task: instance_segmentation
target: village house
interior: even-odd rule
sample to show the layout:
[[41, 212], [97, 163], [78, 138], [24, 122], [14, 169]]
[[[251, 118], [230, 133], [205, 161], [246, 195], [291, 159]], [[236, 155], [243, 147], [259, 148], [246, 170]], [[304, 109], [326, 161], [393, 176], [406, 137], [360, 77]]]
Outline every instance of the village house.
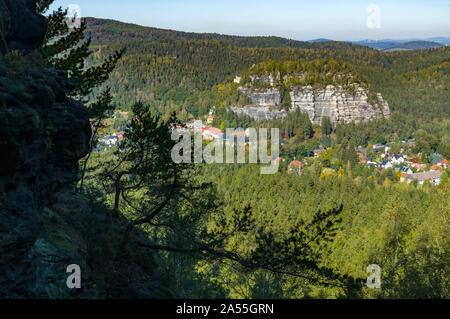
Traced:
[[121, 131], [120, 132], [112, 133], [114, 134], [112, 135], [117, 137], [119, 142], [122, 142], [124, 137], [125, 132]]
[[412, 169], [408, 166], [404, 166], [400, 168], [400, 170], [402, 173], [411, 174], [413, 173]]
[[108, 136], [106, 136], [98, 140], [99, 144], [109, 147], [112, 147], [116, 145], [119, 140], [120, 139], [116, 136], [112, 135]]
[[441, 170], [442, 168], [443, 167], [437, 164], [434, 165], [433, 164], [430, 168], [431, 171]]
[[408, 173], [403, 173], [405, 172], [401, 173], [400, 180], [401, 183], [406, 182], [409, 175]]
[[213, 127], [204, 127], [200, 130], [202, 134], [206, 139], [222, 138], [224, 134], [223, 133], [220, 129]]
[[409, 148], [415, 148], [416, 144], [415, 146], [415, 141], [414, 139], [410, 139], [406, 142]]
[[444, 168], [448, 168], [449, 164], [448, 160], [444, 159], [443, 159], [437, 164]]
[[392, 168], [397, 167], [397, 170], [399, 170], [407, 163], [406, 158], [406, 156], [402, 155], [395, 155], [391, 156], [386, 153], [381, 154], [381, 156], [383, 160], [380, 164], [376, 163], [369, 160], [365, 164], [369, 166], [374, 165], [378, 165], [379, 168], [384, 169]]
[[200, 133], [200, 129], [206, 127], [205, 123], [204, 125], [201, 120], [195, 120], [192, 125], [192, 129], [193, 127], [194, 131], [199, 131]]
[[385, 147], [384, 146], [380, 144], [377, 144], [373, 146], [373, 151], [376, 153], [383, 151], [383, 152], [385, 151]]
[[297, 160], [293, 160], [295, 161], [290, 162], [288, 166], [288, 172], [291, 173], [296, 173], [300, 175], [302, 172], [302, 171], [304, 164], [301, 162]]
[[397, 165], [402, 164], [406, 161], [405, 160], [404, 156], [400, 155], [395, 155], [391, 158], [390, 162], [391, 160], [392, 165]]
[[384, 160], [380, 165], [380, 167], [386, 169], [391, 168], [393, 167], [393, 163], [392, 162], [388, 160]]
[[438, 170], [436, 171], [432, 171], [416, 173], [408, 175], [406, 179], [407, 179], [407, 183], [411, 183], [412, 181], [416, 180], [419, 185], [423, 185], [425, 181], [429, 180], [432, 184], [437, 185], [441, 184], [440, 183], [440, 178], [442, 174], [442, 172]]

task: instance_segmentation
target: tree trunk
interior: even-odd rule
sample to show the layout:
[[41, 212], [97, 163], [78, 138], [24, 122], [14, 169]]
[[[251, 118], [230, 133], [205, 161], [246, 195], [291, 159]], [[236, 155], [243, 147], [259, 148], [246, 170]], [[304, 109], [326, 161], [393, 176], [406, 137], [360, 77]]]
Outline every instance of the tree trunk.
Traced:
[[99, 119], [96, 126], [94, 131], [91, 137], [89, 144], [89, 152], [87, 157], [84, 163], [83, 164], [83, 168], [82, 172], [81, 181], [79, 192], [82, 193], [84, 184], [84, 180], [87, 167], [87, 163], [89, 160], [91, 156], [94, 145], [93, 146], [94, 139], [98, 131], [102, 119]]
[[120, 214], [119, 207], [120, 195], [121, 191], [120, 186], [120, 180], [117, 180], [115, 183], [115, 193], [114, 210], [114, 217], [118, 219], [118, 218]]

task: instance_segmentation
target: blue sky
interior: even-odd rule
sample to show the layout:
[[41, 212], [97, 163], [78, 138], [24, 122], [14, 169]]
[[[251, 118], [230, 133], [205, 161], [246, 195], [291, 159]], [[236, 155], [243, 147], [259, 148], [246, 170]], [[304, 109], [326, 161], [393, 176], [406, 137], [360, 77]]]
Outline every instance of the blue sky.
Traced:
[[[363, 1], [317, 0], [306, 1], [298, 0], [208, 0], [59, 0], [55, 0], [52, 9], [60, 6], [65, 7], [76, 3], [81, 9], [81, 16], [86, 17], [108, 18], [142, 25], [175, 30], [197, 32], [212, 32], [237, 35], [274, 35], [299, 40], [308, 40], [318, 38], [327, 38], [335, 40], [422, 38], [440, 36], [450, 37], [450, 0], [398, 0], [394, 1], [380, 0]], [[379, 28], [369, 28], [366, 23], [369, 16], [376, 19], [373, 10], [368, 13], [367, 10], [370, 4], [376, 4], [380, 10], [379, 19]]]

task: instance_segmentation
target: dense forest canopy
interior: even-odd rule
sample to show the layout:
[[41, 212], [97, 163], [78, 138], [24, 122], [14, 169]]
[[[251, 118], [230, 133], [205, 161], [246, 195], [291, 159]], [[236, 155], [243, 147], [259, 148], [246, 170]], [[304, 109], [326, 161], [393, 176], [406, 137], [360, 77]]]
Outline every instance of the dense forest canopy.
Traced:
[[[240, 46], [217, 35], [207, 37], [195, 36], [189, 37], [182, 33], [142, 27], [107, 20], [87, 19], [87, 33], [93, 36], [91, 48], [94, 52], [89, 63], [93, 63], [125, 45], [128, 49], [107, 83], [111, 88], [116, 109], [127, 111], [136, 100], [147, 102], [166, 119], [172, 111], [177, 111], [178, 117], [184, 120], [204, 117], [214, 106], [216, 111], [215, 126], [229, 127], [259, 125], [246, 118], [239, 118], [227, 111], [228, 107], [240, 99], [236, 92], [237, 85], [232, 80], [237, 76], [248, 74], [252, 67], [269, 67], [300, 69], [312, 67], [313, 61], [328, 61], [319, 63], [318, 68], [335, 68], [368, 88], [370, 101], [376, 101], [375, 93], [380, 93], [388, 103], [392, 113], [390, 119], [359, 124], [349, 130], [359, 145], [388, 141], [394, 138], [406, 139], [413, 138], [417, 130], [422, 128], [442, 142], [440, 149], [448, 149], [446, 135], [450, 110], [449, 104], [450, 96], [448, 85], [450, 81], [450, 49], [445, 47], [414, 51], [382, 52], [365, 47], [336, 42], [303, 43], [303, 47], [282, 47], [270, 44], [270, 38], [260, 38], [261, 44], [268, 40], [267, 45], [256, 45]], [[309, 83], [328, 82], [326, 72], [318, 72], [319, 76], [310, 76]], [[277, 120], [269, 125], [279, 125]], [[283, 124], [281, 131], [286, 131]], [[91, 97], [97, 96], [96, 91]], [[103, 36], [96, 37], [96, 33]]]
[[305, 60], [301, 59], [293, 61], [279, 61], [269, 60], [254, 65], [248, 70], [241, 74], [242, 80], [242, 85], [253, 82], [250, 87], [254, 86], [255, 80], [251, 81], [251, 76], [260, 82], [262, 77], [272, 77], [276, 87], [281, 85], [287, 89], [292, 87], [305, 86], [309, 85], [314, 87], [331, 85], [342, 86], [346, 88], [358, 83], [361, 87], [366, 86], [366, 80], [354, 70], [353, 71], [350, 65], [344, 62], [339, 62], [331, 58], [325, 59]]
[[[268, 253], [256, 243], [268, 245], [273, 249], [282, 242], [295, 240], [289, 234], [293, 226], [310, 222], [319, 211], [334, 211], [342, 205], [333, 238], [315, 251], [318, 266], [347, 278], [359, 279], [365, 277], [367, 264], [375, 263], [382, 267], [383, 290], [362, 289], [357, 291], [337, 285], [312, 284], [303, 278], [279, 273], [276, 268], [250, 269], [241, 263], [202, 260], [179, 252], [161, 252], [159, 259], [172, 277], [172, 287], [190, 297], [268, 298], [351, 297], [352, 295], [366, 298], [448, 297], [448, 236], [444, 235], [448, 227], [448, 173], [444, 173], [440, 187], [426, 185], [420, 188], [399, 183], [399, 174], [393, 168], [381, 171], [360, 164], [356, 150], [359, 145], [370, 150], [374, 144], [392, 142], [394, 150], [401, 148], [401, 140], [414, 139], [422, 163], [450, 157], [449, 117], [450, 49], [446, 47], [418, 51], [381, 52], [370, 48], [340, 42], [315, 42], [315, 43], [293, 41], [274, 37], [236, 37], [215, 34], [195, 34], [124, 24], [116, 21], [87, 18], [87, 33], [93, 38], [91, 64], [124, 45], [128, 48], [109, 81], [116, 109], [130, 111], [135, 101], [147, 102], [153, 113], [167, 119], [173, 110], [181, 120], [202, 119], [214, 108], [213, 126], [222, 129], [227, 127], [277, 127], [286, 143], [281, 148], [280, 171], [276, 175], [260, 176], [257, 165], [203, 165], [198, 168], [194, 181], [211, 182], [221, 203], [215, 214], [205, 216], [206, 232], [231, 231], [222, 248], [254, 260]], [[255, 85], [249, 77], [273, 76], [276, 86], [352, 84], [353, 82], [369, 90], [370, 94], [381, 93], [391, 108], [391, 117], [362, 123], [334, 124], [324, 117], [320, 128], [313, 124], [305, 113], [291, 112], [286, 118], [258, 121], [237, 115], [227, 109], [231, 105], [244, 105], [251, 102], [238, 91], [238, 86]], [[98, 187], [95, 176], [100, 173], [103, 161], [114, 158], [114, 151], [94, 154], [88, 171], [88, 190]], [[308, 163], [300, 176], [288, 173], [287, 165], [295, 159]], [[284, 272], [289, 268], [288, 249], [285, 256], [276, 256], [285, 262]], [[180, 244], [170, 238], [160, 239], [161, 244]], [[170, 233], [149, 230], [153, 238]], [[114, 196], [107, 193], [104, 200], [113, 206]], [[315, 149], [323, 147], [326, 151], [313, 159]], [[120, 206], [124, 214], [130, 214], [128, 206]], [[267, 237], [274, 247], [261, 239], [257, 234]], [[133, 191], [133, 196], [144, 198], [139, 190]], [[236, 76], [242, 77], [238, 85], [234, 80]], [[261, 82], [262, 89], [269, 84]], [[305, 269], [304, 274], [313, 274]]]
[[[226, 82], [248, 70], [252, 65], [270, 60], [279, 61], [288, 61], [326, 59], [334, 59], [341, 67], [345, 63], [369, 85], [373, 92], [380, 92], [389, 103], [392, 110], [412, 121], [421, 120], [430, 121], [437, 117], [447, 117], [449, 113], [448, 100], [449, 61], [450, 49], [446, 47], [415, 51], [392, 52], [386, 53], [360, 46], [337, 42], [303, 43], [302, 47], [292, 46], [284, 47], [271, 44], [270, 38], [260, 38], [262, 45], [238, 45], [217, 35], [199, 36], [188, 36], [182, 33], [135, 26], [108, 20], [99, 20], [87, 19], [87, 33], [93, 36], [92, 45], [94, 52], [93, 59], [97, 60], [114, 50], [124, 46], [129, 49], [112, 75], [109, 84], [114, 94], [117, 107], [125, 109], [136, 100], [144, 100], [152, 103], [165, 115], [176, 109], [179, 114], [187, 118], [189, 114], [196, 116], [207, 114], [209, 108], [222, 102], [215, 93], [217, 84]], [[95, 37], [98, 32], [103, 37]], [[422, 93], [426, 88], [427, 94]]]
[[91, 36], [94, 41], [105, 42], [115, 42], [132, 39], [138, 39], [147, 41], [158, 40], [215, 40], [228, 43], [239, 47], [284, 48], [331, 48], [338, 46], [349, 48], [357, 48], [361, 46], [345, 42], [338, 42], [330, 41], [313, 43], [293, 40], [272, 36], [259, 36], [249, 37], [225, 35], [214, 33], [194, 33], [160, 29], [140, 26], [135, 24], [129, 24], [113, 20], [90, 18], [86, 18], [86, 22], [89, 28], [87, 35]]
[[[0, 47], [0, 97], [3, 106], [5, 163], [0, 185], [0, 227], [3, 274], [0, 295], [43, 297], [120, 298], [448, 298], [450, 265], [449, 170], [444, 161], [450, 157], [450, 48], [444, 47], [413, 51], [382, 52], [354, 44], [330, 41], [304, 42], [274, 37], [246, 37], [182, 32], [145, 27], [108, 20], [90, 18], [70, 32], [65, 23], [67, 11], [59, 9], [49, 16], [47, 33], [32, 55]], [[391, 117], [356, 123], [334, 123], [326, 116], [313, 125], [307, 113], [296, 110], [281, 118], [258, 121], [228, 111], [230, 105], [246, 106], [250, 101], [238, 88], [255, 82], [249, 78], [272, 76], [284, 97], [289, 86], [337, 84], [347, 86], [357, 83], [373, 94], [380, 92], [392, 110]], [[261, 175], [260, 164], [217, 164], [175, 162], [172, 157], [175, 127], [184, 129], [195, 119], [204, 120], [209, 113], [214, 115], [208, 125], [217, 128], [279, 128], [282, 141], [276, 174]], [[399, 165], [386, 168], [366, 164], [383, 161], [388, 156], [405, 158], [428, 170], [439, 163], [440, 183], [401, 181], [405, 176]], [[85, 289], [71, 296], [57, 271], [68, 259], [80, 264], [88, 275]], [[382, 288], [373, 290], [366, 286], [367, 266], [373, 264], [381, 266]], [[37, 0], [32, 7], [40, 14], [47, 11], [52, 0]], [[26, 279], [22, 268], [10, 269], [15, 264], [36, 267]], [[205, 149], [212, 143], [203, 139], [199, 145]], [[269, 85], [261, 80], [262, 90]]]

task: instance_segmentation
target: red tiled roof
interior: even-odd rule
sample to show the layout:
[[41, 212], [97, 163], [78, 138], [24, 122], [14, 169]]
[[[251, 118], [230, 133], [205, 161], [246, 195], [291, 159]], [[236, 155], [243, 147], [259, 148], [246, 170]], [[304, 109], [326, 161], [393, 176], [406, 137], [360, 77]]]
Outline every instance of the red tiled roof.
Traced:
[[203, 133], [204, 131], [209, 130], [210, 130], [210, 127], [206, 126], [205, 127], [201, 127], [200, 126], [199, 131]]
[[222, 131], [220, 129], [213, 127], [212, 127], [208, 129], [210, 133], [211, 134], [218, 135], [222, 134]]
[[289, 170], [292, 166], [301, 167], [303, 166], [303, 163], [297, 160], [292, 161], [288, 166], [288, 168]]

